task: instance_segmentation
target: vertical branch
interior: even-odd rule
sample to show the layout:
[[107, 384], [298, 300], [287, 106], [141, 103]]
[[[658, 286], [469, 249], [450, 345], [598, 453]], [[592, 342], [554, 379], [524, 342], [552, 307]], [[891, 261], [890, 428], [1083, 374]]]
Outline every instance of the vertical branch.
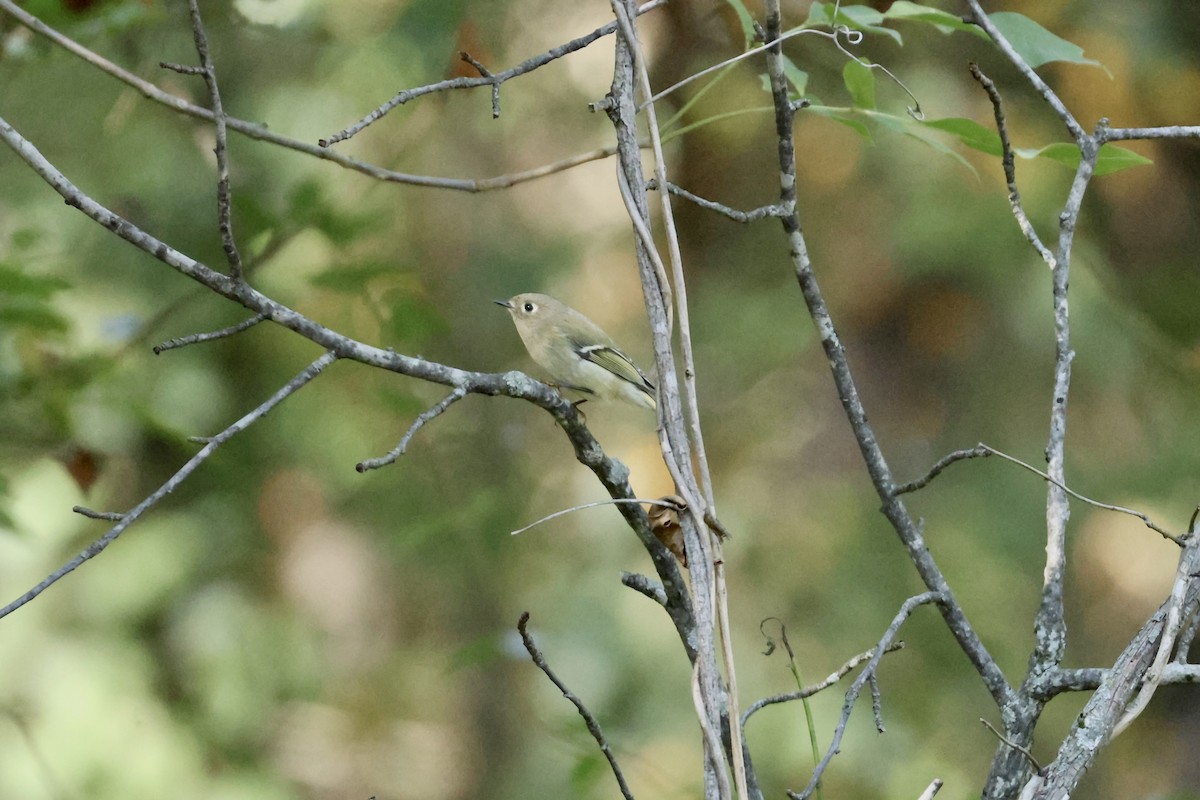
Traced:
[[[660, 443], [666, 464], [688, 509], [680, 518], [690, 567], [697, 641], [696, 666], [705, 727], [726, 732], [730, 724], [723, 699], [727, 696], [716, 665], [714, 634], [715, 627], [713, 557], [703, 513], [705, 499], [692, 467], [692, 447], [685, 424], [668, 308], [671, 286], [663, 283], [655, 266], [654, 243], [641, 235], [635, 239], [635, 247], [653, 339], [659, 384]], [[629, 199], [636, 228], [648, 230], [648, 201], [636, 125], [637, 109], [634, 100], [636, 73], [636, 35], [628, 24], [617, 28], [613, 83], [604, 106], [615, 128], [618, 145], [618, 179]], [[728, 798], [727, 769], [723, 752], [713, 750], [710, 736], [705, 739], [706, 796]], [[615, 0], [621, 3], [626, 23], [633, 17], [634, 5], [628, 0]]]
[[215, 129], [215, 142], [214, 153], [216, 158], [218, 174], [218, 223], [224, 249], [230, 268], [230, 275], [236, 280], [241, 280], [243, 271], [241, 259], [233, 234], [231, 216], [231, 195], [228, 164], [226, 115], [223, 108], [214, 65], [209, 51], [207, 39], [200, 13], [198, 0], [189, 0], [195, 45], [201, 64], [201, 71], [210, 95]]
[[[667, 240], [683, 367], [683, 397], [688, 425], [688, 434], [700, 475], [700, 487], [703, 493], [703, 506], [689, 504], [696, 525], [712, 551], [713, 569], [710, 604], [714, 607], [721, 639], [727, 687], [727, 720], [740, 720], [736, 673], [728, 611], [728, 599], [719, 537], [712, 535], [706, 520], [716, 515], [713, 487], [700, 420], [695, 365], [691, 336], [687, 294], [681, 255], [669, 191], [661, 191], [660, 196], [662, 221]], [[636, 24], [619, 0], [612, 0], [611, 5], [617, 17], [620, 31], [631, 46], [635, 70], [645, 102], [642, 107], [646, 114], [647, 129], [654, 155], [655, 178], [659, 187], [669, 185], [646, 61], [637, 35]], [[745, 759], [738, 756], [743, 750], [740, 725], [727, 725], [729, 737], [729, 751], [739, 797], [749, 798]], [[645, 241], [647, 249], [653, 249], [653, 242]]]
[[767, 0], [766, 41], [773, 44], [767, 51], [767, 66], [774, 106], [780, 170], [780, 219], [789, 244], [795, 274], [828, 361], [837, 391], [874, 487], [882, 502], [882, 511], [891, 524], [927, 589], [940, 595], [943, 599], [938, 607], [950, 631], [983, 680], [998, 707], [1007, 707], [1014, 697], [1014, 692], [959, 605], [944, 575], [926, 546], [921, 526], [914, 521], [896, 494], [891, 472], [863, 406], [844, 349], [812, 267], [797, 211], [796, 160], [793, 133], [795, 107], [789, 98], [782, 54], [780, 0]]

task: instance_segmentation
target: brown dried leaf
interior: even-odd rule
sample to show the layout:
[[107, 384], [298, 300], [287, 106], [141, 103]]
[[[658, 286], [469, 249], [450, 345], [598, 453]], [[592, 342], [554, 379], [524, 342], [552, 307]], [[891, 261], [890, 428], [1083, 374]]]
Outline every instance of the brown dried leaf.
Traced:
[[672, 504], [673, 507], [658, 505], [651, 506], [648, 513], [651, 523], [652, 531], [662, 544], [668, 548], [684, 568], [688, 567], [686, 552], [678, 515], [681, 510], [685, 509], [686, 505], [682, 498], [676, 495], [670, 495], [659, 498], [660, 502]]

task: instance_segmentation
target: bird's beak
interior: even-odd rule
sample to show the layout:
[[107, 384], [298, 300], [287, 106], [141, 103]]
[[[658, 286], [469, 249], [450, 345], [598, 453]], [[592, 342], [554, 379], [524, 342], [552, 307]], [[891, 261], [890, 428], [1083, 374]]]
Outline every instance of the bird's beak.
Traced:
[[503, 307], [510, 310], [512, 309], [511, 300], [493, 300], [494, 303]]

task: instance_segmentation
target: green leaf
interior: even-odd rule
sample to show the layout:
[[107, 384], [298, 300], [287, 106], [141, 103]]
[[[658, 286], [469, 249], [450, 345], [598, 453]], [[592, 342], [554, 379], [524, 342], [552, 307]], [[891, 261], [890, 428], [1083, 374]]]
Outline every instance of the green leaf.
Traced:
[[[1100, 176], [1114, 173], [1128, 168], [1154, 163], [1149, 159], [1127, 149], [1110, 144], [1106, 144], [1101, 147], [1096, 164], [1094, 174]], [[1051, 160], [1073, 169], [1077, 168], [1082, 157], [1078, 147], [1069, 143], [1056, 143], [1040, 148], [1017, 148], [1013, 151], [1025, 159], [1042, 158]]]
[[884, 15], [869, 6], [840, 6], [835, 20], [832, 16], [834, 3], [814, 2], [810, 7], [809, 16], [802, 27], [808, 28], [840, 24], [856, 30], [887, 35], [895, 40], [898, 44], [902, 44], [902, 38], [898, 31], [882, 26]]
[[1002, 144], [998, 133], [972, 120], [963, 118], [946, 118], [937, 120], [927, 120], [923, 124], [927, 127], [953, 134], [961, 143], [973, 149], [998, 157], [1003, 155]]
[[[789, 56], [783, 55], [785, 77], [794, 89], [793, 98], [803, 97], [807, 87], [808, 73], [799, 69]], [[764, 90], [770, 95], [771, 89], [770, 76], [765, 73], [759, 75]]]
[[808, 73], [798, 68], [791, 58], [785, 55], [783, 64], [785, 76], [792, 85], [796, 92], [797, 97], [803, 97], [807, 88]]
[[1030, 66], [1035, 69], [1044, 64], [1056, 61], [1101, 66], [1098, 62], [1084, 57], [1082, 48], [1055, 35], [1030, 18], [1015, 12], [997, 12], [987, 16]]
[[351, 294], [359, 294], [373, 281], [382, 278], [411, 282], [408, 272], [398, 265], [379, 262], [370, 262], [353, 266], [340, 265], [334, 266], [312, 277], [309, 283], [315, 287]]
[[57, 292], [69, 288], [72, 284], [58, 277], [36, 275], [30, 274], [12, 265], [0, 261], [0, 296], [6, 295], [13, 296], [19, 295], [39, 299], [47, 299]]
[[805, 112], [825, 117], [851, 128], [865, 140], [871, 142], [873, 138], [869, 128], [861, 121], [847, 114], [846, 110], [817, 104], [806, 107]]
[[858, 60], [852, 60], [847, 62], [843, 70], [843, 80], [851, 96], [855, 107], [867, 109], [875, 109], [875, 79], [873, 70]]
[[574, 796], [584, 796], [592, 790], [607, 770], [607, 762], [600, 755], [589, 752], [579, 758], [571, 770], [569, 779]]
[[749, 47], [750, 43], [753, 42], [756, 36], [752, 17], [741, 0], [725, 0], [731, 8], [732, 7], [737, 17], [742, 29], [744, 37], [744, 46]]
[[965, 22], [959, 17], [945, 11], [905, 0], [896, 0], [884, 14], [884, 18], [891, 19], [923, 22], [933, 26], [942, 33], [949, 33], [955, 31], [965, 31], [985, 39], [989, 38], [986, 33], [978, 26]]
[[41, 332], [56, 332], [61, 333], [67, 331], [69, 326], [65, 319], [47, 306], [39, 303], [35, 305], [20, 305], [0, 307], [0, 327], [22, 327]]
[[431, 336], [446, 335], [450, 329], [444, 317], [434, 309], [429, 301], [408, 290], [400, 290], [385, 293], [384, 300], [391, 312], [390, 329], [394, 342], [415, 343]]

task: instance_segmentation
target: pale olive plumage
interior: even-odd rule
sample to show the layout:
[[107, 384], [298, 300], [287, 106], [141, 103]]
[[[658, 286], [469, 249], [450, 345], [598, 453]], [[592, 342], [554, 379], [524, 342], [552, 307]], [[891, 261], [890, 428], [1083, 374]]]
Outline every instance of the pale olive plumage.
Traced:
[[533, 360], [547, 371], [553, 380], [562, 387], [606, 400], [622, 400], [655, 410], [655, 387], [601, 328], [583, 315], [548, 295], [528, 293], [517, 295], [505, 301], [494, 301], [509, 310], [521, 338]]

